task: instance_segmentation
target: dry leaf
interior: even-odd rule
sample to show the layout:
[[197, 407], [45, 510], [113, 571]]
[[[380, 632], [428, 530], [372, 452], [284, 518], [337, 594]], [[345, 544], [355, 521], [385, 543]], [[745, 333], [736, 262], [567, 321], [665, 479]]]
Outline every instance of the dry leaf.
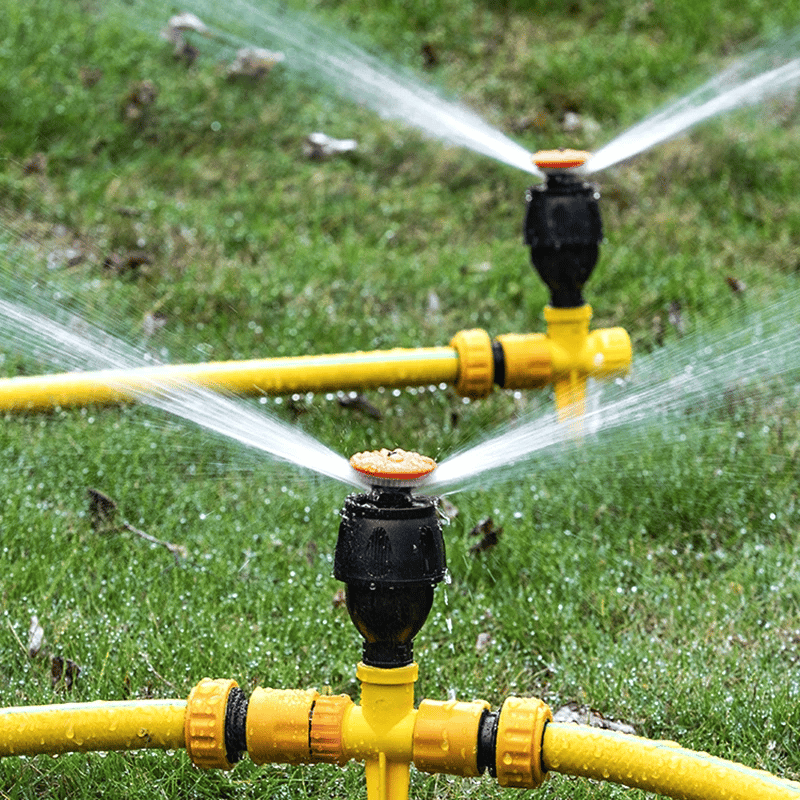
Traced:
[[79, 69], [79, 75], [82, 85], [86, 88], [90, 88], [97, 84], [103, 77], [103, 72], [100, 68], [88, 66], [81, 66]]
[[628, 723], [607, 718], [597, 711], [586, 706], [581, 706], [574, 700], [553, 712], [553, 722], [580, 724], [629, 734], [636, 734], [634, 726]]
[[733, 276], [728, 275], [730, 276], [726, 276], [726, 281], [729, 287], [733, 293], [739, 295], [744, 293], [747, 287], [745, 283], [739, 279]]
[[306, 157], [313, 160], [319, 160], [357, 150], [358, 145], [356, 141], [352, 139], [336, 139], [321, 132], [315, 132], [308, 135], [303, 146], [303, 152]]
[[681, 304], [677, 301], [672, 301], [669, 306], [668, 317], [670, 323], [675, 329], [679, 335], [683, 335], [685, 331], [685, 328], [681, 313]]
[[54, 656], [51, 660], [51, 684], [54, 689], [63, 680], [63, 688], [68, 692], [72, 690], [74, 683], [81, 671], [80, 667], [76, 663], [70, 659], [65, 659], [60, 656]]
[[99, 531], [108, 531], [115, 527], [115, 517], [117, 510], [117, 505], [115, 501], [107, 495], [100, 491], [93, 488], [88, 488], [87, 493], [89, 500], [89, 512], [91, 525], [94, 530]]
[[469, 553], [476, 554], [490, 549], [497, 545], [500, 535], [503, 531], [503, 527], [495, 527], [493, 520], [490, 516], [476, 525], [470, 532], [469, 536], [481, 536], [480, 541], [471, 547]]
[[130, 123], [143, 124], [147, 119], [150, 108], [155, 101], [158, 94], [157, 86], [151, 80], [143, 80], [133, 85], [121, 103], [121, 119]]
[[421, 45], [421, 53], [423, 60], [424, 68], [431, 69], [439, 65], [440, 59], [437, 51], [434, 45], [429, 42], [426, 42]]
[[356, 393], [344, 396], [338, 398], [339, 405], [344, 408], [360, 411], [372, 418], [378, 420], [382, 419], [382, 413], [376, 406], [366, 399], [364, 395]]
[[477, 653], [481, 653], [485, 651], [491, 644], [493, 639], [491, 634], [487, 632], [480, 632], [476, 640], [475, 649]]
[[168, 320], [166, 316], [162, 314], [148, 312], [143, 316], [142, 326], [143, 338], [148, 339], [154, 335], [155, 333], [166, 325]]
[[227, 78], [243, 77], [257, 80], [268, 74], [275, 65], [284, 61], [286, 56], [281, 52], [277, 52], [255, 47], [249, 47], [238, 50], [234, 61], [227, 68]]
[[459, 515], [459, 508], [448, 498], [444, 496], [439, 498], [438, 507], [441, 513], [450, 521], [454, 520]]
[[38, 174], [44, 174], [47, 169], [48, 160], [46, 154], [42, 152], [35, 153], [27, 160], [23, 166], [23, 175]]
[[28, 654], [30, 658], [36, 657], [40, 652], [44, 643], [44, 630], [40, 623], [36, 615], [31, 615], [28, 639]]
[[102, 265], [104, 269], [111, 271], [119, 275], [123, 275], [129, 272], [135, 271], [143, 265], [149, 265], [153, 263], [153, 258], [149, 253], [139, 250], [132, 250], [122, 254], [116, 253], [112, 253], [105, 258]]
[[334, 608], [339, 608], [346, 604], [346, 593], [344, 588], [339, 588], [335, 593], [332, 599], [332, 604]]

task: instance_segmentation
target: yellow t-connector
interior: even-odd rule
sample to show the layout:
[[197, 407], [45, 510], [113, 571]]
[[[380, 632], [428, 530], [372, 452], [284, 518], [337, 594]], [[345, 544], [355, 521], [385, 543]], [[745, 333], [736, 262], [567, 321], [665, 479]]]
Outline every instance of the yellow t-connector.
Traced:
[[589, 333], [589, 325], [592, 314], [591, 306], [585, 305], [573, 308], [563, 308], [545, 307], [544, 312], [552, 360], [551, 365], [557, 410], [561, 421], [580, 418], [584, 415], [587, 378], [591, 376], [625, 372], [630, 364], [631, 354], [630, 340], [623, 328], [600, 329]]
[[495, 725], [489, 762], [479, 762], [479, 740], [489, 705], [483, 701], [470, 702], [423, 700], [418, 709], [414, 709], [414, 686], [418, 673], [417, 663], [397, 668], [379, 668], [359, 663], [356, 674], [361, 683], [361, 703], [357, 706], [348, 695], [322, 696], [314, 691], [255, 689], [247, 712], [247, 750], [254, 763], [332, 763], [342, 765], [349, 760], [364, 761], [368, 800], [408, 800], [410, 764], [425, 772], [477, 777], [487, 767], [503, 787], [537, 787], [545, 778], [540, 755], [544, 726], [551, 717], [549, 708], [538, 699], [507, 698], [499, 714], [493, 714]]

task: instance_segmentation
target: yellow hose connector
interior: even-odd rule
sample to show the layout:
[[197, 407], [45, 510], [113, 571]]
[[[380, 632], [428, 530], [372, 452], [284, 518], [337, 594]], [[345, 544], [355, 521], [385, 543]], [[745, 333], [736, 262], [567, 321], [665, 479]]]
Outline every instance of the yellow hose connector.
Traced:
[[458, 357], [458, 372], [455, 384], [456, 391], [461, 397], [480, 398], [488, 396], [492, 390], [494, 379], [494, 365], [491, 339], [488, 333], [481, 329], [460, 330], [452, 339], [450, 345], [456, 350]]
[[246, 727], [247, 751], [252, 761], [257, 764], [274, 763], [288, 763], [293, 764], [310, 763], [312, 759], [309, 730], [312, 710], [320, 694], [314, 690], [283, 690], [256, 688], [249, 699]]
[[479, 775], [478, 762], [478, 737], [481, 718], [490, 705], [482, 700], [469, 703], [454, 701], [438, 701], [425, 699], [421, 702], [418, 709], [413, 736], [414, 765], [423, 772], [451, 774], [467, 777]]
[[187, 701], [185, 721], [185, 738], [187, 751], [193, 763], [203, 769], [216, 768], [226, 770], [232, 769], [234, 765], [227, 758], [225, 742], [225, 724], [228, 698], [232, 689], [239, 686], [234, 680], [220, 679], [214, 680], [206, 678], [199, 682], [192, 690]]
[[497, 733], [496, 756], [496, 772], [499, 785], [503, 787], [536, 788], [544, 781], [546, 775], [542, 762], [542, 742], [546, 724], [553, 719], [549, 706], [537, 698], [508, 697], [501, 708]]

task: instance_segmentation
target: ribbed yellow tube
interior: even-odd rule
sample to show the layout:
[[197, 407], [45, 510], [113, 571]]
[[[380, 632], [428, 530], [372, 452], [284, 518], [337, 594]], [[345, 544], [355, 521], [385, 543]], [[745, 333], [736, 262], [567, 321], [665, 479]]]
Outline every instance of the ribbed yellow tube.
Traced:
[[109, 751], [147, 749], [176, 749], [184, 747], [184, 719], [187, 704], [185, 700], [141, 700], [64, 704], [0, 709], [0, 757], [86, 751]]
[[546, 727], [543, 738], [542, 760], [545, 770], [618, 783], [680, 800], [797, 800], [800, 796], [800, 784], [706, 754], [687, 750], [670, 741], [655, 741], [586, 726], [550, 722]]
[[0, 379], [0, 412], [40, 411], [60, 407], [113, 404], [137, 399], [137, 395], [163, 384], [189, 382], [216, 389], [222, 388], [235, 393], [280, 395], [298, 392], [339, 390], [455, 383], [459, 370], [458, 354], [453, 347], [437, 347], [294, 357], [107, 370]]

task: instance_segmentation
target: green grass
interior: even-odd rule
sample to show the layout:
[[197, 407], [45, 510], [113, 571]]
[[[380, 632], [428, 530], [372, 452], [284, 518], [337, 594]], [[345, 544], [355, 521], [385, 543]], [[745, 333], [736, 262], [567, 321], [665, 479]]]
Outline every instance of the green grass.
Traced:
[[[105, 18], [92, 2], [0, 3], [4, 91], [0, 93], [0, 194], [4, 267], [28, 285], [45, 280], [66, 306], [140, 344], [151, 313], [166, 323], [145, 344], [163, 358], [202, 360], [443, 344], [459, 329], [482, 326], [492, 333], [539, 330], [546, 296], [519, 241], [525, 177], [470, 153], [449, 150], [278, 68], [259, 85], [229, 83], [215, 59], [204, 52], [191, 68], [175, 63], [166, 44]], [[796, 385], [738, 387], [724, 408], [671, 421], [669, 430], [643, 429], [535, 463], [525, 478], [453, 496], [460, 513], [445, 531], [452, 584], [442, 588], [414, 649], [421, 667], [418, 697], [484, 698], [496, 706], [509, 693], [540, 695], [555, 708], [572, 699], [629, 722], [643, 733], [800, 779], [798, 496], [800, 445]], [[139, 407], [6, 417], [0, 429], [0, 705], [184, 695], [204, 675], [233, 677], [243, 686], [316, 687], [354, 694], [360, 644], [343, 608], [335, 607], [331, 559], [345, 490], [264, 462], [259, 456]], [[441, 58], [428, 77], [531, 148], [563, 144], [596, 147], [673, 95], [709, 76], [732, 56], [796, 23], [786, 3], [487, 3], [422, 1], [408, 4], [318, 2], [309, 11], [387, 59], [421, 72], [420, 44], [431, 43]], [[680, 337], [667, 318], [675, 302], [688, 329], [713, 326], [796, 290], [800, 223], [795, 105], [788, 102], [712, 124], [599, 177], [607, 240], [587, 293], [598, 326], [624, 324], [640, 353], [659, 349], [658, 316], [669, 344]], [[230, 774], [199, 773], [180, 752], [5, 759], [0, 764], [0, 797], [364, 797], [360, 767], [257, 768], [246, 761]], [[380, 421], [323, 396], [268, 403], [265, 408], [344, 453], [392, 442], [441, 457], [549, 398], [502, 396], [467, 404], [448, 391], [370, 393]], [[108, 493], [130, 524], [189, 550], [184, 561], [126, 531], [94, 531], [85, 494], [90, 486]], [[465, 781], [414, 774], [415, 797], [501, 796], [491, 780]], [[302, 159], [301, 140], [316, 128], [361, 142], [357, 154], [321, 164]], [[545, 798], [632, 798], [645, 794], [555, 776], [537, 793]], [[118, 111], [132, 85], [146, 79], [159, 87], [149, 118], [134, 128]], [[490, 515], [504, 530], [496, 549], [471, 555], [471, 527]], [[122, 277], [101, 268], [106, 255], [144, 249], [153, 262]], [[50, 657], [71, 658], [82, 669], [71, 690], [50, 684]], [[586, 137], [560, 129], [566, 110], [597, 120], [599, 131]], [[47, 643], [35, 659], [25, 652], [31, 614], [41, 621]], [[69, 245], [85, 253], [81, 264], [47, 269], [46, 258]], [[42, 368], [9, 344], [5, 375]], [[26, 174], [24, 166], [37, 151], [48, 156], [45, 173]], [[728, 289], [728, 276], [748, 285], [742, 297]], [[481, 632], [492, 636], [488, 649], [474, 647]], [[103, 70], [99, 81], [86, 81], [87, 68]]]

